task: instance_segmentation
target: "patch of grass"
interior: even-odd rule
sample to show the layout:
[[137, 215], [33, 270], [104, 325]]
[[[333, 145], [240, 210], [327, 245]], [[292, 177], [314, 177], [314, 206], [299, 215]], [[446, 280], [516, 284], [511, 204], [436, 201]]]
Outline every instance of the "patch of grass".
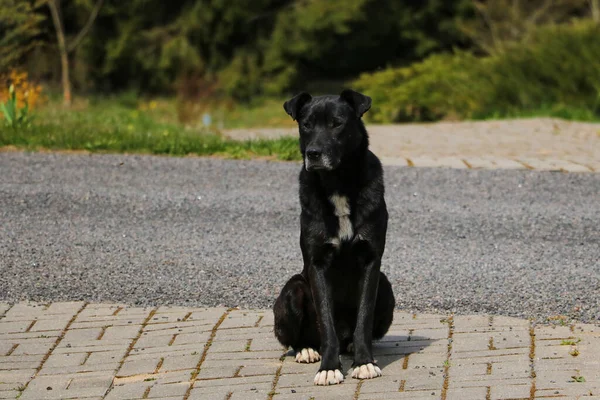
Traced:
[[577, 375], [571, 377], [573, 380], [573, 382], [582, 383], [586, 382], [586, 381], [585, 377]]
[[163, 154], [176, 156], [193, 155], [207, 156], [212, 155], [235, 159], [268, 158], [283, 160], [301, 160], [296, 138], [266, 139], [239, 141], [227, 139], [215, 132], [204, 129], [184, 127], [174, 122], [166, 121], [167, 113], [150, 108], [134, 109], [125, 106], [117, 101], [106, 100], [96, 101], [67, 110], [56, 106], [49, 106], [38, 111], [35, 125], [1, 129], [0, 134], [0, 146], [14, 146], [19, 149], [36, 150], [44, 149], [57, 150], [81, 150], [97, 152]]
[[283, 104], [286, 99], [267, 99], [248, 105], [238, 105], [228, 110], [214, 112], [218, 124], [221, 117], [224, 129], [245, 128], [270, 127], [294, 127], [296, 123], [292, 119], [283, 109]]
[[143, 380], [146, 382], [150, 381], [154, 381], [157, 379], [155, 378], [147, 378]]
[[20, 385], [16, 388], [15, 388], [18, 392], [18, 393], [15, 398], [17, 399], [21, 398], [21, 397], [24, 392], [26, 388], [26, 385], [22, 384], [23, 385]]
[[573, 340], [575, 339], [569, 339], [565, 340], [562, 340], [560, 344], [563, 345], [575, 345], [582, 341], [580, 340], [582, 339]]
[[573, 348], [575, 349], [572, 349], [569, 353], [571, 356], [576, 357], [580, 354], [579, 350], [577, 348]]
[[598, 113], [592, 110], [582, 107], [573, 106], [562, 104], [558, 104], [551, 106], [545, 106], [534, 109], [505, 112], [497, 112], [485, 115], [474, 116], [473, 119], [478, 120], [482, 120], [530, 118], [544, 117], [557, 118], [572, 121], [595, 122], [600, 121], [600, 117]]
[[564, 315], [556, 315], [552, 316], [548, 316], [547, 321], [551, 324], [562, 326], [567, 326], [569, 317]]

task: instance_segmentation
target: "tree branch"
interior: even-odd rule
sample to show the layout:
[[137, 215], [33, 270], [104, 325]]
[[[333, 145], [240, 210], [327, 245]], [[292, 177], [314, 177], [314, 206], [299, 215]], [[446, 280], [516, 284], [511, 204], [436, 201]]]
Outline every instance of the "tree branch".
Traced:
[[67, 49], [68, 52], [71, 52], [75, 50], [89, 31], [98, 15], [101, 8], [103, 4], [104, 0], [98, 0], [95, 5], [86, 23], [75, 38], [69, 45]]
[[600, 1], [598, 0], [589, 0], [590, 6], [592, 13], [592, 18], [595, 22], [600, 23]]
[[551, 8], [553, 4], [552, 0], [546, 0], [542, 6], [537, 8], [528, 19], [528, 22], [532, 24], [537, 24], [539, 19], [543, 18]]
[[47, 3], [49, 8], [51, 12], [52, 19], [56, 30], [58, 46], [61, 53], [66, 52], [66, 44], [64, 34], [64, 30], [60, 16], [60, 12], [56, 0], [48, 0]]
[[50, 9], [51, 14], [55, 28], [60, 56], [61, 62], [61, 70], [63, 89], [63, 101], [65, 106], [71, 106], [71, 87], [69, 73], [69, 68], [68, 53], [67, 51], [62, 20], [60, 15], [59, 0], [47, 0], [47, 4]]

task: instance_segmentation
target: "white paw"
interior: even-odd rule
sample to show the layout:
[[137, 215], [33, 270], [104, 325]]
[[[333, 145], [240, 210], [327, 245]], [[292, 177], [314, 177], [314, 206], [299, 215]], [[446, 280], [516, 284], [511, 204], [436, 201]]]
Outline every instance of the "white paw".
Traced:
[[352, 373], [352, 378], [363, 379], [370, 379], [382, 376], [381, 370], [378, 366], [370, 363], [355, 367]]
[[331, 385], [343, 383], [344, 377], [340, 370], [336, 369], [337, 370], [325, 370], [317, 372], [317, 373], [314, 379], [314, 385]]
[[295, 361], [299, 363], [313, 363], [321, 360], [321, 357], [319, 353], [311, 348], [305, 348], [300, 351], [297, 352], [295, 357]]

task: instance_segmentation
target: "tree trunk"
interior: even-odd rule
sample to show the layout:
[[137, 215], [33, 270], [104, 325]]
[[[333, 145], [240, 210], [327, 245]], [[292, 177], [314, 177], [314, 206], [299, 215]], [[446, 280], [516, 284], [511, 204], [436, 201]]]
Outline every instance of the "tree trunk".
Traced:
[[590, 0], [590, 5], [592, 12], [592, 16], [593, 20], [597, 23], [600, 23], [600, 0]]
[[67, 50], [63, 27], [59, 9], [59, 0], [48, 0], [48, 5], [50, 9], [51, 13], [57, 36], [57, 39], [61, 62], [61, 63], [63, 94], [63, 101], [65, 106], [69, 107], [71, 104], [71, 87], [69, 67], [68, 51]]

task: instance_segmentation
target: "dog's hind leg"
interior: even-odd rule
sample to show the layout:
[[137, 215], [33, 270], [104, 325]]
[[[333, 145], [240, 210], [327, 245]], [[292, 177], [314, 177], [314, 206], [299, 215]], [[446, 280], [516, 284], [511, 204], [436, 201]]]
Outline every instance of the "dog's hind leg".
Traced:
[[374, 314], [373, 333], [373, 339], [377, 340], [382, 338], [387, 332], [393, 320], [393, 313], [395, 306], [395, 299], [391, 285], [386, 276], [380, 271], [380, 277], [377, 297]]
[[296, 361], [302, 363], [311, 363], [319, 361], [321, 358], [318, 351], [320, 344], [320, 339], [316, 324], [316, 314], [309, 285], [305, 278], [299, 274], [292, 277], [285, 285], [275, 303], [273, 308], [274, 312], [275, 324], [274, 330], [276, 336], [280, 343], [287, 347], [292, 347], [296, 354]]

